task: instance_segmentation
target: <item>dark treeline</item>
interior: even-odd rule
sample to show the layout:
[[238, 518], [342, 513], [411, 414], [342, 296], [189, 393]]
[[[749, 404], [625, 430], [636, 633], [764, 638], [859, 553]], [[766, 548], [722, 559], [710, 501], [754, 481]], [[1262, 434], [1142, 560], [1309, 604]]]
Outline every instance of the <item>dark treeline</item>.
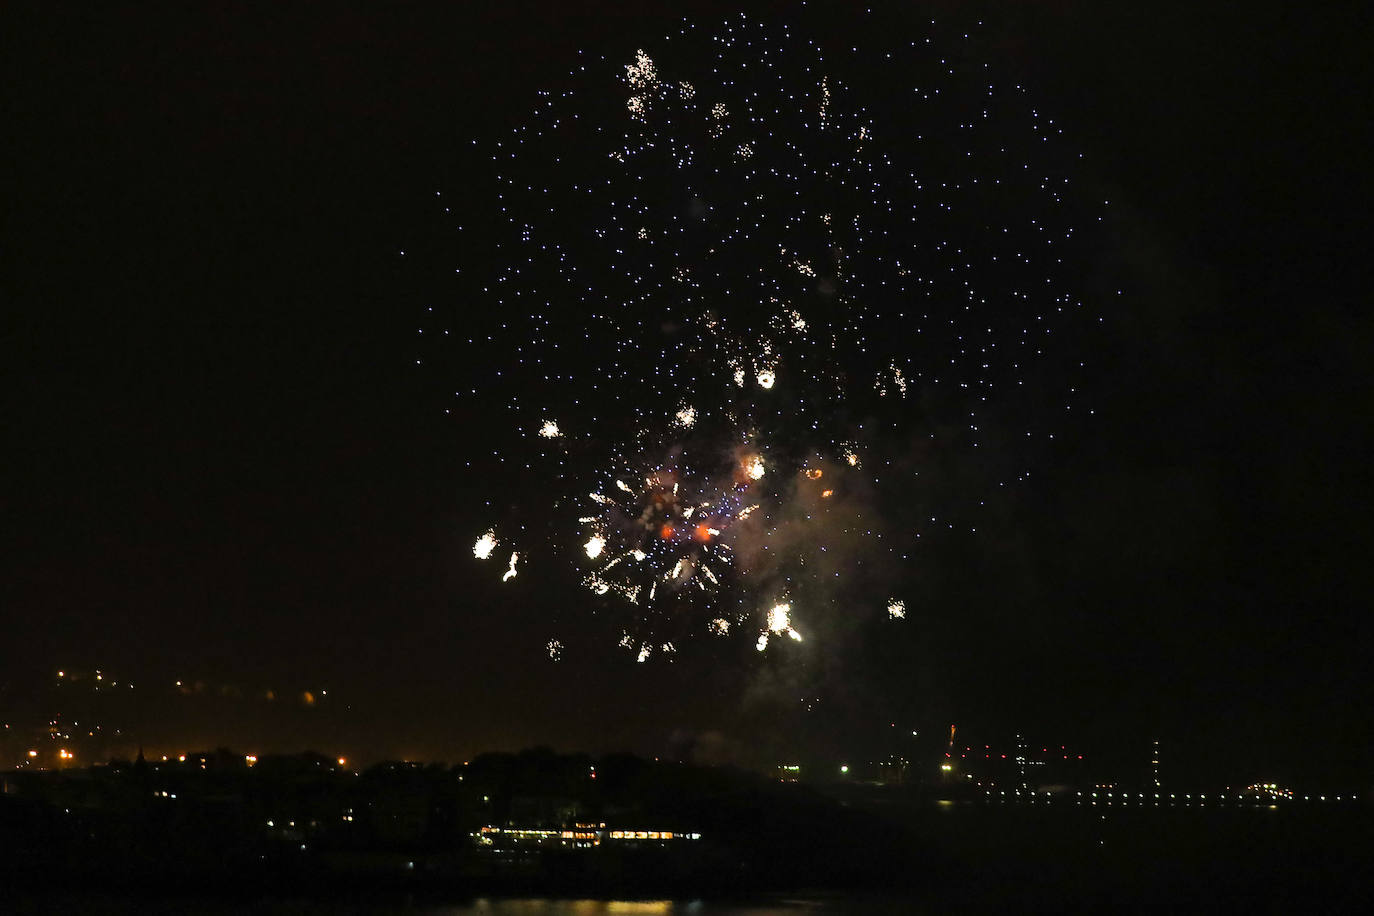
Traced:
[[[516, 753], [491, 753], [459, 765], [384, 762], [358, 774], [324, 755], [265, 756], [253, 761], [224, 749], [163, 763], [117, 761], [84, 769], [9, 773], [0, 800], [0, 844], [14, 852], [0, 866], [14, 878], [169, 889], [215, 885], [230, 889], [374, 886], [442, 887], [448, 890], [730, 893], [796, 886], [854, 886], [899, 873], [913, 841], [910, 832], [801, 785], [780, 783], [746, 771], [647, 760], [625, 753], [596, 758], [538, 748]], [[672, 832], [674, 842], [606, 842], [584, 849], [557, 842], [483, 845], [481, 827], [554, 829], [580, 825], [605, 833], [613, 829]]]

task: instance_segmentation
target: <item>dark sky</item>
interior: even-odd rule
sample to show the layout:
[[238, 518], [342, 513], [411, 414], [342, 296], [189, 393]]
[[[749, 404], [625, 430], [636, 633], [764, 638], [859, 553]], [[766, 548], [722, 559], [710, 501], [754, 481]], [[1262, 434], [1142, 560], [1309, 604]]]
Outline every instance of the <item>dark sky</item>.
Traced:
[[[54, 667], [104, 667], [153, 684], [175, 679], [330, 688], [353, 706], [341, 740], [357, 753], [460, 757], [490, 746], [665, 749], [673, 734], [716, 730], [747, 744], [728, 678], [699, 680], [688, 667], [636, 668], [617, 653], [552, 665], [539, 653], [543, 610], [476, 583], [470, 565], [472, 483], [457, 472], [472, 441], [443, 411], [445, 384], [415, 365], [418, 308], [444, 291], [396, 256], [401, 248], [434, 246], [433, 190], [472, 180], [470, 142], [511, 126], [584, 47], [625, 55], [672, 24], [647, 4], [517, 2], [387, 6], [365, 11], [326, 4], [232, 6], [223, 12], [49, 11], [5, 33], [9, 123], [4, 149], [5, 530], [2, 665], [6, 702], [18, 708]], [[1073, 430], [1034, 481], [998, 507], [998, 527], [983, 538], [944, 544], [940, 606], [922, 624], [929, 638], [912, 671], [929, 702], [903, 701], [905, 718], [933, 730], [952, 719], [993, 732], [1129, 749], [1157, 735], [1242, 777], [1368, 779], [1371, 749], [1368, 308], [1368, 12], [1313, 11], [1298, 5], [1103, 4], [1068, 0], [947, 13], [986, 21], [980, 39], [992, 62], [1029, 87], [1087, 155], [1084, 182], [1112, 199], [1111, 255], [1099, 270], [1125, 290], [1096, 346], [1088, 387], [1097, 419]], [[730, 11], [722, 4], [690, 3], [703, 24]]]

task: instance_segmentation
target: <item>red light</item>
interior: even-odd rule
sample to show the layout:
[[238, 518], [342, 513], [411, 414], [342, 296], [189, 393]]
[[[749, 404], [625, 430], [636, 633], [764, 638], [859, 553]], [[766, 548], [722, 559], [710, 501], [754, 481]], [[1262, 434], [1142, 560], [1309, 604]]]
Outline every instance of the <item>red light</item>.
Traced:
[[674, 528], [670, 525], [664, 524], [660, 531], [660, 537], [666, 540], [672, 538], [675, 533]]
[[703, 523], [697, 525], [694, 531], [694, 536], [696, 540], [703, 542], [709, 541], [711, 535], [709, 526]]

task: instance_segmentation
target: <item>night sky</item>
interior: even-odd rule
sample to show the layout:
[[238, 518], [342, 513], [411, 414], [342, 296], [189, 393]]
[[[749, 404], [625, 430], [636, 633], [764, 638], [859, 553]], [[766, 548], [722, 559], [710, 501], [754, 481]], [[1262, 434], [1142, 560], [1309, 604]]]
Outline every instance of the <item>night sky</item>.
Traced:
[[[559, 86], [580, 48], [625, 60], [678, 21], [648, 5], [514, 2], [358, 9], [315, 4], [147, 13], [50, 11], [5, 33], [9, 121], [4, 158], [5, 526], [0, 701], [25, 714], [57, 668], [105, 668], [151, 688], [181, 679], [287, 690], [327, 688], [342, 707], [298, 743], [333, 741], [353, 755], [461, 759], [479, 750], [547, 743], [563, 749], [669, 751], [707, 733], [745, 761], [752, 741], [780, 750], [877, 742], [888, 719], [933, 733], [953, 722], [981, 734], [1076, 744], [1134, 760], [1158, 737], [1208, 775], [1367, 784], [1374, 738], [1370, 653], [1368, 294], [1369, 111], [1362, 78], [1370, 15], [1261, 4], [1226, 12], [1187, 4], [936, 4], [910, 13], [914, 35], [930, 17], [975, 22], [981, 56], [1028, 89], [1085, 156], [1079, 184], [1113, 202], [1085, 288], [1100, 297], [1104, 325], [1076, 342], [1090, 351], [1083, 389], [1096, 414], [1069, 425], [977, 535], [942, 538], [905, 636], [906, 666], [875, 648], [875, 681], [824, 699], [841, 712], [813, 720], [746, 698], [754, 673], [701, 652], [676, 664], [638, 665], [614, 646], [548, 661], [549, 602], [589, 603], [551, 588], [505, 589], [471, 558], [483, 486], [462, 471], [477, 428], [500, 419], [500, 405], [455, 409], [446, 373], [415, 340], [423, 308], [458, 294], [439, 275], [455, 257], [432, 194], [479, 199], [489, 167], [470, 144], [520, 124], [540, 89]], [[862, 26], [825, 6], [811, 20], [863, 40]], [[694, 2], [678, 11], [707, 26], [736, 8]], [[251, 712], [227, 735], [195, 734], [244, 746], [254, 740]]]

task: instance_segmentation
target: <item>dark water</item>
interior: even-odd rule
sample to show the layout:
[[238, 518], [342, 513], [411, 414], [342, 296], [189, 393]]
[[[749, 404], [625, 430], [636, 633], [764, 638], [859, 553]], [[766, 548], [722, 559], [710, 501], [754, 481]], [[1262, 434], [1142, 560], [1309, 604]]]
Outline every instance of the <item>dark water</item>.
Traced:
[[357, 914], [361, 916], [385, 916], [390, 913], [411, 916], [637, 916], [828, 916], [920, 914], [934, 911], [909, 898], [862, 895], [846, 897], [780, 897], [752, 902], [720, 902], [696, 900], [610, 900], [527, 898], [479, 899], [453, 904], [418, 903], [409, 901], [383, 902], [353, 902], [280, 899], [230, 902], [186, 897], [151, 900], [93, 894], [68, 894], [59, 891], [43, 895], [32, 894], [10, 902], [14, 913], [138, 914], [142, 916], [231, 916], [248, 913], [270, 916], [322, 916], [326, 914]]
[[[344, 889], [280, 887], [268, 894], [124, 889], [117, 892], [63, 890], [61, 881], [7, 889], [0, 882], [0, 913], [112, 913], [217, 916], [224, 914], [430, 914], [444, 916], [528, 914], [702, 914], [706, 916], [844, 916], [866, 914], [1191, 912], [1196, 913], [1374, 913], [1374, 809], [1362, 806], [1320, 809], [1250, 807], [1229, 809], [1163, 808], [1102, 809], [1069, 805], [1031, 807], [966, 805], [892, 813], [892, 818], [910, 826], [911, 844], [884, 848], [882, 872], [865, 874], [863, 884], [836, 891], [800, 890], [779, 894], [741, 894], [732, 899], [588, 899], [544, 897], [533, 891], [502, 897], [422, 883]], [[839, 835], [867, 855], [881, 850], [860, 836]], [[806, 842], [791, 845], [789, 855], [804, 854]]]

